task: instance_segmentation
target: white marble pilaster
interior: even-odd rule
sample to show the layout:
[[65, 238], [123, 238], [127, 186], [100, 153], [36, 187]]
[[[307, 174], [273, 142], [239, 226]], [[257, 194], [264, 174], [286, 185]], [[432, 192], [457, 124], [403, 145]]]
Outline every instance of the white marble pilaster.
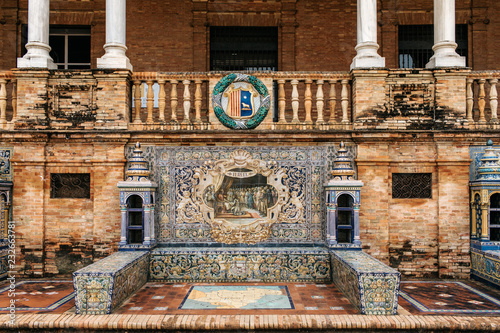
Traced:
[[57, 67], [54, 63], [49, 53], [51, 49], [49, 45], [49, 26], [50, 4], [50, 0], [29, 0], [28, 5], [28, 41], [26, 45], [27, 53], [22, 58], [18, 58], [17, 63], [17, 68], [41, 68], [56, 69]]
[[355, 48], [357, 54], [354, 58], [352, 63], [349, 69], [364, 68], [381, 68], [385, 67], [385, 58], [381, 57], [377, 52], [379, 46], [377, 43], [377, 0], [357, 0], [357, 44]]
[[125, 54], [127, 49], [126, 44], [126, 0], [106, 0], [106, 44], [104, 45], [105, 53], [102, 57], [97, 59], [97, 68], [108, 68], [125, 69], [134, 70], [128, 58]]
[[445, 67], [465, 67], [465, 57], [459, 56], [455, 51], [457, 46], [455, 39], [455, 0], [434, 0], [434, 43], [433, 48], [434, 54], [426, 65], [426, 68]]

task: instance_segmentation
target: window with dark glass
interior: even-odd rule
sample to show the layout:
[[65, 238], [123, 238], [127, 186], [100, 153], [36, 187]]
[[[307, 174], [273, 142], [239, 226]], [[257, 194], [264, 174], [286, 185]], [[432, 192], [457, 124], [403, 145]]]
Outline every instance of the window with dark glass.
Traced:
[[128, 215], [127, 228], [127, 238], [128, 244], [142, 244], [144, 237], [143, 233], [144, 229], [143, 224], [144, 219], [143, 216], [144, 212], [143, 207], [143, 201], [141, 197], [137, 195], [133, 195], [128, 198], [127, 203], [127, 211]]
[[[49, 34], [49, 44], [51, 48], [50, 54], [54, 62], [58, 67], [58, 69], [89, 69], [91, 66], [91, 30], [89, 26], [51, 26]], [[24, 55], [26, 52], [25, 44], [27, 43], [28, 29], [27, 25], [23, 25], [21, 37], [22, 54]]]
[[337, 200], [337, 243], [351, 243], [353, 239], [353, 226], [354, 216], [353, 203], [353, 199], [350, 195], [346, 194], [341, 194]]
[[392, 173], [392, 198], [398, 199], [415, 198], [432, 198], [432, 173]]
[[[434, 29], [433, 25], [400, 25], [398, 29], [399, 65], [400, 68], [425, 68], [425, 66], [429, 61], [433, 54], [432, 48], [434, 44]], [[456, 35], [455, 40], [458, 45], [456, 51], [459, 55], [467, 57], [468, 49], [468, 28], [466, 24], [457, 24], [455, 30]]]
[[490, 197], [490, 212], [489, 216], [490, 216], [489, 226], [490, 234], [490, 241], [500, 241], [500, 194], [496, 193]]
[[215, 71], [235, 71], [248, 70], [252, 71], [271, 70], [271, 71], [278, 70], [278, 31], [277, 27], [249, 27], [227, 26], [215, 26], [210, 28], [210, 70]]

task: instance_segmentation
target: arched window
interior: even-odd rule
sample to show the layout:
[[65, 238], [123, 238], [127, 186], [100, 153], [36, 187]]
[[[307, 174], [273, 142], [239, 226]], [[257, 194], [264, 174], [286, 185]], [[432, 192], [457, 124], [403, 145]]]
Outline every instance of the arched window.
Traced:
[[489, 218], [489, 227], [490, 241], [500, 241], [500, 194], [495, 192], [490, 198], [490, 203], [489, 207], [490, 211]]
[[127, 203], [127, 214], [128, 218], [127, 225], [127, 238], [128, 244], [142, 244], [144, 239], [144, 218], [143, 201], [141, 197], [137, 195], [133, 195], [128, 198]]
[[354, 235], [353, 234], [354, 215], [353, 202], [353, 198], [347, 194], [343, 194], [338, 197], [337, 202], [337, 217], [336, 221], [337, 235], [337, 239], [338, 243], [352, 243]]

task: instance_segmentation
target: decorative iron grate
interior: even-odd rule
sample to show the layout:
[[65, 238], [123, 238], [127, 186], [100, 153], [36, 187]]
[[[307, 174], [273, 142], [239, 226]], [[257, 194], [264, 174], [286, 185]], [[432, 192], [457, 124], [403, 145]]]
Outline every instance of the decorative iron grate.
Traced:
[[50, 177], [51, 192], [50, 197], [53, 198], [90, 198], [90, 173], [52, 173]]
[[[425, 66], [429, 61], [433, 54], [432, 48], [434, 44], [434, 29], [433, 25], [400, 25], [398, 28], [399, 65], [400, 68], [425, 68]], [[457, 24], [455, 30], [455, 39], [458, 46], [456, 51], [459, 55], [468, 57], [468, 26], [465, 24]]]
[[392, 173], [392, 198], [432, 198], [432, 173]]
[[274, 71], [278, 69], [278, 29], [275, 27], [249, 27], [227, 26], [215, 26], [210, 28], [210, 70], [215, 71], [238, 71], [242, 70], [259, 71], [263, 71], [267, 70]]

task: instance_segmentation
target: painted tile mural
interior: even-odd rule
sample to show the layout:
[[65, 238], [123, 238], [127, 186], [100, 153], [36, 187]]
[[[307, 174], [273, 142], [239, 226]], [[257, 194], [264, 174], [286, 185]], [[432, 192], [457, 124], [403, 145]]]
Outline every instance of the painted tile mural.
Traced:
[[[278, 147], [188, 147], [170, 147], [154, 146], [144, 147], [145, 157], [149, 161], [152, 172], [151, 178], [159, 185], [157, 203], [155, 212], [157, 237], [160, 243], [222, 243], [231, 244], [294, 243], [321, 243], [324, 239], [324, 200], [323, 185], [328, 179], [327, 173], [331, 168], [338, 144], [325, 146], [307, 147], [282, 146]], [[355, 146], [348, 146], [350, 157], [355, 157]]]

